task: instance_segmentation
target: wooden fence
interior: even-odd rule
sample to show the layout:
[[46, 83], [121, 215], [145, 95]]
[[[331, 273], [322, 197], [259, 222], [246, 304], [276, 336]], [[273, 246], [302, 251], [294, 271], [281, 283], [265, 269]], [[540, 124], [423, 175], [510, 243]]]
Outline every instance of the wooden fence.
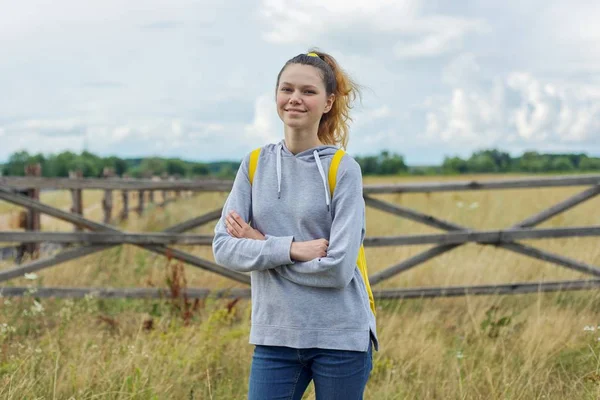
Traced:
[[[373, 286], [469, 242], [499, 247], [528, 257], [549, 262], [593, 276], [593, 279], [550, 282], [526, 282], [496, 285], [406, 288], [374, 290], [375, 298], [413, 298], [447, 296], [529, 293], [541, 291], [582, 290], [600, 287], [600, 268], [557, 254], [519, 243], [520, 239], [532, 239], [600, 236], [600, 226], [589, 226], [543, 229], [532, 229], [537, 225], [600, 194], [600, 175], [580, 175], [576, 176], [460, 182], [372, 185], [364, 185], [363, 196], [367, 206], [449, 232], [444, 234], [415, 235], [365, 238], [364, 246], [391, 246], [425, 244], [436, 244], [427, 250], [371, 275], [369, 279]], [[30, 213], [43, 213], [68, 222], [89, 232], [78, 231], [65, 233], [0, 231], [0, 242], [14, 242], [33, 243], [52, 242], [76, 244], [81, 246], [67, 249], [53, 256], [0, 271], [0, 282], [15, 278], [122, 244], [131, 244], [155, 253], [169, 256], [191, 265], [249, 285], [249, 275], [228, 270], [210, 261], [168, 246], [173, 245], [194, 245], [211, 246], [213, 236], [183, 234], [187, 231], [219, 219], [222, 212], [221, 208], [178, 224], [156, 233], [138, 233], [124, 232], [109, 224], [92, 221], [75, 212], [68, 212], [43, 204], [37, 199], [25, 196], [19, 191], [46, 188], [75, 190], [94, 189], [130, 191], [147, 191], [158, 190], [208, 192], [231, 190], [232, 182], [215, 180], [201, 181], [164, 181], [115, 179], [80, 179], [25, 177], [0, 177], [0, 199], [29, 209]], [[520, 189], [563, 186], [589, 186], [585, 190], [503, 230], [480, 231], [372, 197], [374, 193], [426, 193], [448, 191]], [[161, 290], [153, 288], [83, 288], [47, 287], [36, 289], [36, 296], [79, 297], [90, 294], [102, 297], [127, 297], [132, 298], [161, 297]], [[189, 298], [205, 297], [210, 294], [219, 297], [250, 297], [250, 289], [212, 290], [208, 288], [190, 288], [185, 292]], [[28, 287], [0, 287], [2, 296], [18, 296], [29, 291]]]
[[[134, 183], [125, 188], [115, 185], [120, 189], [122, 206], [119, 215], [113, 216], [113, 185], [106, 183], [117, 178], [113, 168], [104, 168], [102, 173], [103, 179], [84, 179], [82, 171], [69, 171], [69, 178], [41, 178], [42, 172], [40, 164], [33, 164], [25, 167], [25, 177], [0, 177], [0, 184], [12, 188], [16, 192], [39, 201], [40, 190], [55, 190], [66, 189], [70, 191], [72, 204], [70, 211], [81, 216], [84, 214], [83, 189], [100, 189], [104, 191], [101, 203], [103, 215], [103, 222], [107, 224], [128, 219], [130, 208], [129, 199], [138, 200], [134, 211], [139, 215], [143, 215], [147, 203], [162, 207], [186, 194], [194, 193], [187, 190], [183, 191], [179, 189], [171, 190], [159, 186], [160, 190], [147, 183], [154, 182], [176, 182], [181, 177], [164, 174], [160, 176], [149, 176], [144, 180], [132, 180], [125, 174], [123, 178], [116, 180]], [[25, 254], [29, 254], [33, 258], [37, 258], [44, 249], [40, 247], [38, 242], [25, 242], [19, 246], [0, 247], [0, 260], [15, 257], [18, 264]], [[28, 212], [22, 210], [18, 217], [18, 227], [23, 228], [28, 231], [40, 231], [40, 213], [30, 208]], [[56, 245], [65, 242], [53, 241], [54, 246], [45, 246], [46, 250], [51, 251], [56, 249]], [[82, 227], [75, 224], [73, 229], [77, 232], [83, 232]], [[158, 203], [157, 191], [161, 192], [162, 201]], [[135, 182], [142, 182], [142, 185], [135, 185]], [[106, 184], [98, 184], [102, 181]]]

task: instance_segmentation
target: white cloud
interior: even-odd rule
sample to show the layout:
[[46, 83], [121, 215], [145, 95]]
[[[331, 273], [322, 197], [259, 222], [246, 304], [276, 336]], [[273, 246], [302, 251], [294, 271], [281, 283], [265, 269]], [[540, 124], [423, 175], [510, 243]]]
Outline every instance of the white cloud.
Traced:
[[479, 66], [473, 53], [462, 53], [455, 58], [447, 65], [442, 69], [442, 81], [447, 84], [454, 86], [467, 85], [473, 82], [474, 77], [478, 76], [481, 70], [480, 66]]
[[[145, 21], [140, 27], [150, 24], [161, 26], [173, 25], [174, 20], [188, 20], [190, 16], [190, 9], [199, 4], [188, 0], [171, 0], [167, 3], [163, 0], [128, 0], [126, 7], [120, 0], [105, 0], [85, 3], [73, 0], [63, 0], [52, 2], [40, 0], [25, 0], [5, 7], [0, 15], [0, 39], [12, 40], [42, 31], [60, 29], [65, 29], [65, 27], [80, 28], [91, 25], [102, 25], [135, 19], [141, 19]], [[201, 5], [204, 9], [200, 16], [205, 15], [210, 15], [214, 0], [202, 0]]]
[[278, 43], [288, 43], [309, 42], [317, 38], [324, 33], [341, 29], [350, 31], [356, 28], [357, 24], [368, 26], [378, 31], [396, 30], [399, 25], [398, 18], [409, 20], [415, 16], [420, 8], [420, 0], [380, 0], [362, 1], [334, 0], [325, 2], [317, 0], [263, 0], [259, 8], [259, 14], [271, 25], [270, 30], [263, 36], [267, 41]]
[[264, 143], [262, 144], [278, 142], [283, 137], [281, 121], [277, 115], [274, 97], [272, 93], [265, 93], [257, 98], [255, 102], [255, 112], [253, 122], [245, 127], [245, 137], [249, 144]]
[[[565, 39], [591, 43], [597, 42], [600, 38], [600, 26], [597, 21], [600, 16], [600, 9], [596, 2], [582, 1], [575, 1], [569, 2], [555, 1], [545, 7], [541, 10], [542, 20], [550, 26], [560, 27], [560, 30], [553, 30], [549, 32], [552, 36], [559, 37], [563, 40]], [[598, 56], [597, 52], [590, 52], [590, 54]]]
[[23, 121], [22, 123], [14, 125], [12, 128], [20, 131], [24, 133], [33, 133], [50, 136], [74, 136], [83, 135], [85, 128], [80, 118], [67, 118], [63, 119], [36, 119]]
[[431, 57], [460, 50], [462, 46], [463, 39], [470, 33], [475, 33], [486, 32], [488, 29], [486, 24], [482, 21], [462, 18], [443, 16], [428, 16], [406, 21], [398, 25], [403, 27], [396, 31], [415, 38], [402, 38], [394, 45], [393, 52], [397, 58], [412, 58]]
[[560, 105], [555, 103], [556, 97], [551, 95], [545, 90], [540, 82], [529, 75], [525, 73], [512, 73], [507, 78], [507, 83], [509, 87], [515, 90], [520, 94], [521, 100], [521, 104], [513, 111], [515, 119], [516, 131], [523, 139], [531, 141], [547, 139], [551, 134], [551, 130], [555, 128], [554, 123], [554, 117], [559, 110]]
[[438, 140], [451, 144], [477, 146], [507, 146], [517, 142], [539, 148], [555, 147], [559, 143], [592, 143], [600, 138], [600, 87], [591, 85], [572, 85], [561, 83], [545, 82], [525, 72], [511, 72], [504, 78], [497, 78], [490, 82], [484, 82], [477, 73], [480, 69], [473, 56], [462, 56], [452, 62], [444, 69], [444, 81], [454, 86], [450, 98], [444, 96], [429, 100], [426, 104], [425, 125], [425, 138], [432, 142]]
[[387, 117], [391, 115], [391, 111], [389, 107], [386, 105], [384, 105], [380, 107], [369, 112], [368, 115], [375, 119]]
[[436, 56], [441, 54], [460, 49], [464, 37], [470, 33], [487, 31], [487, 24], [480, 20], [441, 15], [424, 15], [420, 0], [385, 0], [357, 1], [338, 0], [325, 2], [318, 0], [263, 0], [258, 13], [269, 23], [269, 28], [263, 36], [266, 41], [281, 44], [304, 44], [327, 38], [327, 34], [338, 33], [342, 36], [355, 35], [357, 31], [364, 37], [373, 42], [377, 42], [376, 35], [392, 35], [396, 42], [391, 51], [398, 58], [415, 58]]
[[[463, 144], [468, 143], [474, 145], [494, 141], [498, 139], [502, 126], [498, 122], [498, 117], [493, 110], [498, 100], [492, 95], [486, 96], [478, 93], [468, 92], [461, 88], [455, 88], [452, 93], [450, 101], [442, 105], [436, 110], [429, 111], [426, 115], [426, 137], [433, 141], [440, 139], [444, 142], [459, 142]], [[485, 132], [481, 132], [481, 127], [486, 127]]]
[[111, 137], [112, 141], [117, 142], [118, 142], [130, 136], [132, 132], [132, 131], [131, 127], [127, 126], [118, 126], [118, 127], [113, 128]]
[[366, 110], [358, 112], [352, 117], [355, 125], [365, 125], [375, 120], [382, 119], [392, 116], [391, 108], [385, 104], [375, 108]]

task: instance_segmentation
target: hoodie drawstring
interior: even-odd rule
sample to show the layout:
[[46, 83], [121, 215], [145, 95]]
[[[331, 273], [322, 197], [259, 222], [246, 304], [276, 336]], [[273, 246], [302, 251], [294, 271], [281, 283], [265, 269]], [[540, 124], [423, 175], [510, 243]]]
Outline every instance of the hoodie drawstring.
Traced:
[[[330, 211], [330, 196], [327, 181], [320, 157], [317, 150], [314, 150], [313, 153], [317, 167], [319, 171], [324, 187], [325, 193], [325, 198], [328, 211]], [[277, 181], [278, 185], [278, 199], [282, 198], [281, 197], [281, 179], [282, 175], [281, 164], [281, 154], [283, 150], [283, 146], [280, 142], [277, 147], [276, 156]]]
[[329, 192], [325, 175], [323, 167], [319, 156], [317, 150], [313, 150], [313, 154], [315, 157], [316, 163], [324, 185], [326, 202], [327, 208], [329, 212], [330, 210], [330, 203]]
[[278, 199], [280, 199], [281, 191], [281, 160], [282, 144], [278, 144], [277, 149], [277, 161], [276, 166], [277, 170], [278, 188]]

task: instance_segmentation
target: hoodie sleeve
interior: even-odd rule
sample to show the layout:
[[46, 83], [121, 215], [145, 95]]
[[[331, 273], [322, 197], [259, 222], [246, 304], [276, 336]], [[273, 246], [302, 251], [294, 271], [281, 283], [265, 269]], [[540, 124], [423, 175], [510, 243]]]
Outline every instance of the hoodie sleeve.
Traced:
[[246, 222], [251, 219], [252, 193], [251, 186], [248, 176], [248, 169], [250, 154], [247, 154], [243, 160], [237, 172], [232, 189], [224, 205], [221, 217], [215, 227], [212, 246], [215, 262], [219, 265], [238, 272], [249, 272], [255, 270], [263, 270], [291, 263], [290, 250], [293, 236], [276, 237], [270, 236], [265, 240], [259, 240], [231, 237], [227, 231], [224, 221], [227, 215], [232, 210], [236, 211]]
[[276, 268], [277, 272], [285, 278], [300, 285], [330, 288], [343, 288], [349, 284], [353, 277], [354, 271], [357, 266], [358, 253], [365, 233], [365, 205], [362, 190], [362, 176], [359, 164], [351, 158], [352, 162], [348, 162], [348, 167], [340, 172], [332, 201], [334, 216], [331, 228], [328, 249], [326, 257], [286, 265]]

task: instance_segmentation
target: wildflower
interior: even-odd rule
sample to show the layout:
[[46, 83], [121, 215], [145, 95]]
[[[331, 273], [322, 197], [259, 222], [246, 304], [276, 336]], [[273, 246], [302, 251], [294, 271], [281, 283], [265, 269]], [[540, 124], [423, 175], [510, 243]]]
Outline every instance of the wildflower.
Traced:
[[4, 324], [0, 324], [0, 334], [14, 333], [16, 330], [16, 328], [7, 324], [8, 323], [2, 323]]
[[593, 326], [585, 326], [584, 329], [584, 331], [595, 331], [596, 328]]
[[32, 280], [36, 280], [38, 277], [38, 275], [34, 273], [25, 273], [24, 275], [25, 279]]
[[479, 204], [478, 202], [475, 202], [471, 203], [469, 207], [470, 209], [474, 209], [478, 208]]
[[461, 352], [463, 351], [457, 351], [456, 354], [456, 358], [459, 359], [463, 359], [464, 357], [463, 353]]
[[35, 300], [34, 301], [34, 305], [30, 307], [33, 314], [38, 314], [43, 312], [44, 310], [44, 306], [43, 308], [42, 304]]
[[462, 208], [464, 205], [465, 204], [461, 201], [457, 202], [456, 204], [458, 208]]

